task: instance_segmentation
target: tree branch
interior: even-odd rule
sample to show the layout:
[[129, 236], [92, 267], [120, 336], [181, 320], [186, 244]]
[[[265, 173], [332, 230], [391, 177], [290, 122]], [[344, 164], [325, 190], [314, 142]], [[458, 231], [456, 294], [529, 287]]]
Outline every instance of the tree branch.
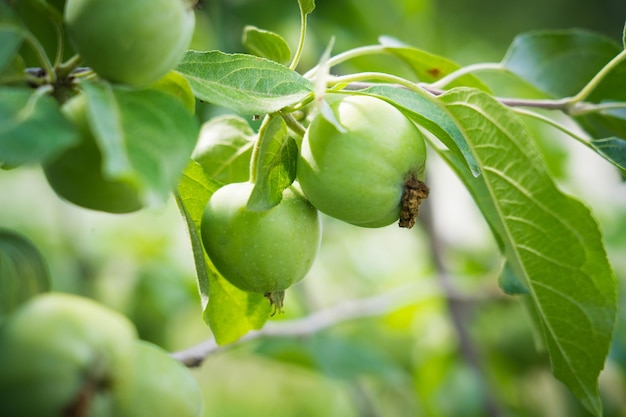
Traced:
[[[313, 313], [303, 318], [277, 322], [268, 322], [262, 329], [250, 332], [236, 342], [223, 346], [218, 346], [214, 339], [210, 339], [188, 349], [174, 353], [171, 355], [189, 367], [199, 366], [206, 356], [225, 350], [242, 343], [265, 337], [300, 337], [312, 334], [328, 327], [350, 320], [375, 316], [391, 311], [405, 305], [415, 302], [416, 298], [408, 295], [418, 293], [412, 285], [412, 290], [403, 287], [385, 294], [359, 300], [347, 301], [330, 308]], [[422, 298], [437, 295], [437, 291], [426, 291], [422, 289], [419, 293]]]
[[[268, 322], [262, 329], [250, 332], [234, 343], [222, 346], [217, 345], [214, 339], [207, 340], [187, 349], [172, 353], [173, 357], [189, 367], [195, 367], [200, 366], [206, 357], [229, 349], [234, 346], [265, 337], [302, 337], [310, 335], [329, 327], [348, 321], [377, 316], [394, 311], [400, 308], [431, 297], [444, 296], [440, 289], [422, 284], [403, 286], [384, 294], [358, 300], [346, 301], [332, 307], [312, 313], [305, 317], [286, 321]], [[451, 293], [446, 295], [455, 298], [458, 302], [465, 303], [495, 298], [493, 295], [483, 295], [479, 297], [470, 297], [461, 295], [457, 293]]]

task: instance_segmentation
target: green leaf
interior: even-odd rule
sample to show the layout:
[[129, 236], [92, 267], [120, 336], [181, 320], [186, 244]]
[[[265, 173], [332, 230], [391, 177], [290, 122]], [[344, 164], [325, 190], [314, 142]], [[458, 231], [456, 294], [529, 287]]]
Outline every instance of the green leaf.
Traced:
[[511, 266], [508, 262], [504, 262], [502, 270], [499, 277], [499, 285], [502, 290], [509, 295], [528, 295], [529, 293], [528, 288], [524, 282], [520, 277], [516, 275]]
[[63, 21], [63, 13], [64, 7], [66, 0], [33, 0], [32, 3], [43, 11], [45, 11], [47, 17], [52, 19], [60, 23]]
[[591, 144], [596, 151], [607, 160], [612, 163], [624, 173], [626, 174], [626, 140], [614, 137], [599, 139], [592, 139]]
[[261, 29], [254, 26], [249, 25], [244, 27], [242, 39], [242, 43], [250, 53], [283, 64], [288, 63], [291, 58], [291, 51], [286, 41], [279, 35], [273, 32]]
[[47, 95], [45, 89], [34, 90], [29, 88], [7, 87], [0, 87], [0, 162], [12, 165], [38, 163], [50, 160], [72, 145], [78, 142], [78, 134], [70, 123], [62, 116], [57, 103], [53, 98]]
[[22, 43], [23, 39], [22, 28], [16, 24], [5, 22], [0, 19], [0, 73], [10, 64], [17, 53]]
[[27, 87], [27, 82], [28, 77], [26, 74], [26, 67], [23, 60], [20, 55], [15, 55], [12, 60], [8, 64], [0, 73], [0, 85], [4, 84], [7, 85], [20, 86]]
[[177, 204], [185, 222], [188, 230], [196, 271], [199, 294], [201, 299], [202, 309], [205, 309], [209, 300], [209, 276], [212, 272], [208, 268], [199, 232], [201, 224], [201, 220], [204, 209], [211, 195], [219, 188], [219, 184], [213, 183], [206, 175], [202, 167], [196, 161], [191, 161], [182, 176], [175, 194]]
[[103, 154], [104, 172], [111, 179], [124, 179], [135, 182], [142, 192], [145, 202], [149, 204], [164, 204], [179, 180], [181, 173], [186, 167], [198, 137], [199, 127], [197, 120], [187, 109], [182, 102], [170, 94], [152, 89], [135, 90], [109, 85], [105, 83], [86, 83], [82, 85], [86, 94], [89, 123]]
[[188, 79], [196, 97], [202, 100], [231, 109], [241, 114], [258, 115], [275, 112], [287, 106], [298, 103], [311, 93], [313, 88], [312, 83], [296, 72], [278, 63], [251, 55], [241, 54], [228, 54], [218, 51], [199, 52], [195, 51], [188, 51], [176, 69]]
[[[506, 234], [506, 230], [498, 211], [489, 189], [483, 179], [473, 176], [467, 175], [466, 165], [459, 159], [459, 155], [455, 154], [448, 150], [439, 150], [437, 151], [455, 172], [459, 178], [463, 181], [475, 200], [490, 228], [501, 252], [505, 252], [505, 246], [504, 237]], [[507, 294], [511, 295], [528, 294], [528, 289], [523, 280], [513, 271], [509, 262], [504, 262], [498, 281], [500, 288]]]
[[281, 202], [283, 192], [294, 180], [296, 176], [296, 163], [298, 152], [298, 147], [295, 141], [288, 134], [287, 126], [281, 117], [272, 117], [269, 122], [260, 130], [260, 147], [258, 153], [255, 184], [247, 205], [248, 209], [255, 211], [265, 211]]
[[622, 60], [621, 62], [609, 71], [595, 88], [586, 101], [599, 103], [611, 101], [626, 101], [626, 87], [624, 80], [626, 77], [626, 61]]
[[330, 71], [330, 67], [328, 62], [331, 56], [332, 49], [334, 45], [334, 37], [332, 37], [324, 52], [321, 56], [315, 73], [314, 88], [314, 96], [317, 109], [324, 119], [336, 128], [340, 132], [345, 133], [346, 131], [345, 127], [340, 124], [332, 109], [325, 98]]
[[[566, 31], [540, 32], [533, 32], [517, 36], [507, 52], [502, 62], [503, 66], [521, 78], [545, 92], [555, 97], [565, 97], [574, 95], [582, 89], [604, 65], [620, 52], [619, 46], [612, 40], [594, 33], [581, 30], [568, 30]], [[620, 88], [626, 92], [626, 88]]]
[[204, 320], [210, 327], [218, 344], [225, 344], [234, 342], [249, 331], [261, 328], [271, 313], [271, 307], [268, 301], [260, 294], [247, 293], [236, 288], [226, 281], [217, 271], [204, 251], [200, 235], [201, 220], [204, 209], [211, 195], [218, 189], [219, 185], [208, 178], [199, 164], [192, 161], [180, 181], [176, 197], [179, 208], [185, 220], [188, 229], [196, 270]]
[[467, 175], [467, 171], [466, 167], [457, 154], [447, 150], [438, 150], [438, 152], [464, 183], [468, 189], [480, 209], [492, 232], [500, 250], [504, 253], [505, 247], [504, 237], [506, 234], [506, 230], [498, 211], [490, 191], [483, 179], [477, 176]]
[[615, 110], [578, 117], [576, 119], [581, 125], [593, 138], [590, 143], [593, 148], [598, 154], [617, 167], [624, 173], [626, 173], [626, 111], [622, 110]]
[[[461, 68], [461, 66], [448, 59], [425, 51], [417, 48], [401, 45], [392, 45], [388, 38], [384, 37], [380, 39], [386, 51], [399, 58], [407, 64], [416, 75], [421, 82], [432, 83]], [[477, 88], [486, 92], [490, 91], [486, 84], [472, 74], [465, 74], [454, 81], [447, 87], [464, 86]]]
[[299, 6], [301, 10], [302, 14], [306, 15], [311, 13], [314, 11], [315, 7], [315, 1], [313, 0], [298, 0]]
[[0, 229], [0, 325], [5, 318], [23, 302], [40, 293], [50, 290], [50, 274], [45, 260], [35, 245], [28, 239], [22, 235], [7, 229]]
[[375, 86], [360, 91], [361, 92], [381, 98], [388, 101], [399, 108], [410, 118], [433, 134], [446, 146], [457, 154], [464, 160], [466, 165], [475, 176], [480, 175], [480, 168], [464, 136], [445, 109], [443, 108], [433, 100], [425, 97], [415, 92], [404, 89], [388, 86]]
[[261, 293], [248, 293], [235, 287], [217, 273], [210, 274], [210, 297], [208, 306], [204, 314], [204, 319], [208, 322], [217, 343], [222, 345], [234, 342], [250, 331], [260, 329], [272, 314], [273, 309], [269, 301]]
[[[602, 406], [598, 391], [597, 380], [609, 350], [616, 314], [616, 282], [602, 243], [602, 238], [597, 225], [588, 209], [578, 201], [560, 192], [553, 182], [542, 158], [528, 131], [513, 112], [488, 95], [469, 89], [458, 89], [445, 94], [440, 97], [465, 135], [483, 174], [476, 178], [465, 175], [465, 184], [484, 182], [476, 188], [488, 190], [492, 206], [483, 211], [485, 216], [498, 216], [489, 223], [500, 224], [500, 239], [504, 246], [505, 257], [515, 275], [520, 278], [528, 289], [531, 304], [536, 311], [552, 365], [554, 375], [566, 385], [595, 416], [602, 416]], [[477, 199], [477, 203], [482, 210], [481, 199]], [[474, 193], [474, 187], [469, 187], [470, 192]]]
[[223, 183], [243, 182], [249, 179], [251, 157], [256, 135], [246, 120], [236, 115], [222, 115], [214, 118], [204, 123], [201, 128], [199, 140], [191, 157], [200, 163], [209, 177], [214, 180]]
[[109, 83], [84, 83], [82, 87], [87, 99], [87, 103], [90, 127], [98, 141], [99, 148], [103, 156], [103, 168], [105, 175], [111, 178], [132, 178], [134, 174], [134, 169], [128, 156], [125, 144], [125, 134], [121, 119], [121, 111], [118, 106], [113, 88]]

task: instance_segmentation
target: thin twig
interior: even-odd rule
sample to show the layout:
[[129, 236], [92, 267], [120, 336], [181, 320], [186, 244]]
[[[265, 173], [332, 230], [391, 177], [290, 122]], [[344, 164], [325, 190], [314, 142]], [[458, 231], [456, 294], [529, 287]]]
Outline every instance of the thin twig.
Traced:
[[[550, 110], [560, 110], [566, 112], [575, 112], [580, 107], [585, 106], [586, 111], [589, 111], [589, 103], [570, 103], [571, 98], [555, 99], [524, 99], [500, 97], [494, 97], [501, 103], [510, 107], [523, 107], [540, 108]], [[370, 87], [384, 85], [397, 88], [408, 89], [405, 85], [395, 84], [385, 84], [370, 82], [351, 82], [343, 89], [353, 91], [363, 90]], [[435, 96], [443, 95], [446, 91], [441, 89], [433, 88], [426, 84], [420, 83], [414, 85]]]
[[409, 290], [403, 287], [385, 294], [363, 299], [343, 302], [333, 307], [313, 313], [303, 318], [277, 322], [268, 322], [262, 329], [250, 332], [234, 343], [220, 347], [214, 339], [210, 339], [188, 349], [173, 353], [172, 356], [180, 361], [188, 367], [198, 367], [208, 355], [220, 352], [245, 342], [265, 337], [301, 337], [313, 334], [321, 330], [346, 321], [376, 316], [389, 312], [401, 307], [416, 302], [415, 293], [422, 299], [428, 296], [438, 296], [437, 290], [428, 291], [420, 288], [418, 292], [412, 284], [413, 289]]
[[[189, 367], [195, 367], [200, 366], [206, 357], [229, 349], [235, 346], [254, 340], [267, 337], [305, 337], [322, 330], [348, 321], [377, 316], [394, 311], [405, 306], [413, 304], [432, 297], [440, 297], [444, 295], [440, 289], [424, 284], [411, 284], [394, 289], [384, 294], [358, 300], [346, 301], [326, 309], [311, 313], [305, 317], [297, 319], [273, 322], [268, 322], [262, 329], [250, 332], [234, 343], [222, 346], [218, 345], [214, 339], [209, 339], [187, 349], [172, 353], [173, 357]], [[478, 296], [468, 296], [451, 291], [445, 296], [456, 299], [458, 303], [464, 304], [502, 298], [501, 294], [485, 294]]]

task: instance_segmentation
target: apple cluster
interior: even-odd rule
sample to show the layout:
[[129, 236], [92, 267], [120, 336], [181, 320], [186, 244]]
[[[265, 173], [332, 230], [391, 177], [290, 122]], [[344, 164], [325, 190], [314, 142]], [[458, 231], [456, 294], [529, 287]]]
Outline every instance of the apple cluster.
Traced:
[[[68, 0], [58, 5], [63, 11], [63, 26], [71, 45], [79, 55], [81, 64], [112, 85], [129, 90], [149, 89], [175, 95], [192, 114], [195, 109], [195, 99], [188, 85], [180, 81], [181, 75], [172, 71], [184, 54], [190, 44], [195, 24], [193, 5], [187, 0]], [[106, 172], [101, 143], [94, 133], [94, 112], [87, 112], [89, 102], [80, 86], [68, 92], [61, 109], [65, 117], [74, 125], [79, 136], [79, 142], [54, 159], [44, 163], [44, 171], [49, 184], [59, 197], [84, 208], [113, 213], [127, 213], [141, 209], [145, 204], [145, 198], [135, 179], [128, 175], [113, 176]], [[34, 4], [29, 6], [31, 10], [37, 10]], [[24, 13], [30, 10], [23, 5]]]
[[124, 316], [90, 299], [74, 295], [57, 293], [47, 293], [31, 298], [12, 313], [0, 328], [0, 415], [27, 417], [172, 417], [198, 417], [201, 411], [201, 395], [196, 381], [190, 371], [158, 346], [138, 339], [134, 325]]
[[[212, 195], [205, 209], [201, 225], [201, 234], [205, 250], [220, 273], [233, 285], [245, 291], [263, 293], [280, 308], [284, 290], [304, 277], [312, 265], [320, 244], [321, 229], [318, 211], [356, 226], [373, 228], [386, 226], [399, 220], [401, 226], [411, 227], [415, 222], [419, 204], [428, 194], [428, 188], [424, 183], [426, 151], [423, 136], [413, 123], [392, 105], [380, 99], [369, 96], [353, 95], [336, 99], [330, 104], [340, 128], [320, 113], [312, 119], [302, 142], [297, 163], [297, 181], [284, 191], [282, 201], [271, 209], [259, 212], [250, 210], [247, 205], [254, 186], [251, 182], [232, 183], [224, 186]], [[196, 156], [199, 161], [212, 160], [205, 154]]]

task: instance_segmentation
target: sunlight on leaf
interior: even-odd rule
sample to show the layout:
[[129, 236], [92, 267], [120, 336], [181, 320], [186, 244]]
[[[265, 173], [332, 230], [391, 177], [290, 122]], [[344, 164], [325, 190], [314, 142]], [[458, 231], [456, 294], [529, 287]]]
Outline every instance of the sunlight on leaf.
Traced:
[[273, 310], [272, 306], [263, 294], [245, 292], [235, 287], [216, 272], [210, 275], [210, 294], [209, 303], [203, 317], [210, 327], [218, 344], [222, 345], [234, 342], [250, 331], [260, 329], [269, 318]]

